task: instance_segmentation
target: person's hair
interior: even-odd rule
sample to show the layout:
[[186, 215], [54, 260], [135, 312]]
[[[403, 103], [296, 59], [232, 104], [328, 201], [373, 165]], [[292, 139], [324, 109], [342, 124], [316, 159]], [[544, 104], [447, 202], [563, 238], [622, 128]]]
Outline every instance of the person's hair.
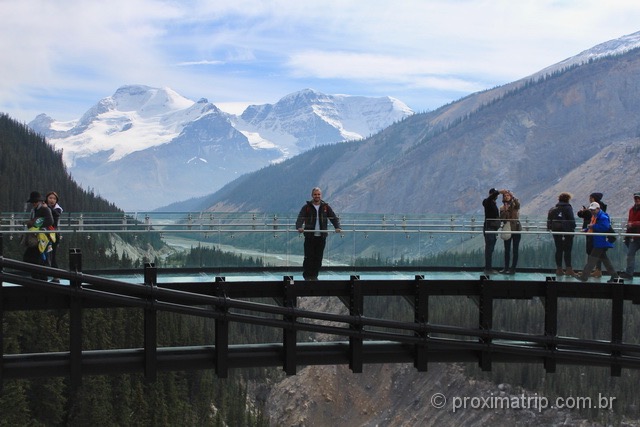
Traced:
[[563, 192], [559, 194], [558, 199], [561, 202], [568, 202], [571, 200], [572, 196], [570, 193], [566, 192]]
[[314, 187], [311, 191], [312, 196], [313, 194], [316, 190], [321, 192], [322, 190], [318, 187]]
[[56, 201], [59, 201], [59, 197], [57, 193], [54, 191], [50, 191], [50, 192], [46, 194], [45, 199], [46, 202], [47, 200], [50, 195], [54, 195], [56, 197]]

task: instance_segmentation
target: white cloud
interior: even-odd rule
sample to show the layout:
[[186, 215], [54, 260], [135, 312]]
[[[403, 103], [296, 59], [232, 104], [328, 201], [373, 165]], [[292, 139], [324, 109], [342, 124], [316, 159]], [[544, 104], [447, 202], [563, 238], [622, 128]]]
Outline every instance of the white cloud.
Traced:
[[89, 2], [82, 0], [0, 0], [3, 22], [0, 28], [0, 51], [5, 59], [0, 70], [0, 110], [27, 122], [41, 111], [60, 119], [76, 118], [101, 98], [112, 94], [122, 84], [141, 84], [170, 88], [193, 98], [207, 97], [213, 102], [244, 103], [268, 99], [273, 102], [290, 92], [309, 86], [325, 92], [396, 96], [418, 111], [439, 106], [431, 104], [518, 79], [608, 40], [640, 30], [640, 2], [625, 0], [598, 1], [590, 0], [405, 0], [396, 3], [386, 0], [238, 0], [233, 2], [150, 0], [114, 0], [107, 2]]

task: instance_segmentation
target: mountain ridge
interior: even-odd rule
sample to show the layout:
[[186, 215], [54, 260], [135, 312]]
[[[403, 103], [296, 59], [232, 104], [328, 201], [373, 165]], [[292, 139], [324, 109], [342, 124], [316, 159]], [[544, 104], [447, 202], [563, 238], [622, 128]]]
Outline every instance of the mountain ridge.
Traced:
[[112, 96], [102, 99], [88, 110], [80, 119], [68, 122], [58, 122], [43, 113], [29, 123], [29, 127], [45, 136], [56, 149], [62, 151], [65, 162], [75, 179], [126, 209], [153, 209], [163, 204], [163, 200], [182, 200], [209, 194], [243, 174], [286, 159], [318, 145], [363, 138], [413, 113], [404, 103], [389, 97], [368, 98], [349, 95], [328, 95], [309, 89], [287, 95], [275, 104], [249, 106], [241, 116], [235, 116], [224, 112], [204, 98], [194, 102], [167, 88], [154, 88], [143, 85], [127, 85], [119, 88]]
[[[574, 203], [583, 204], [593, 190], [603, 192], [616, 216], [623, 216], [631, 203], [629, 195], [638, 190], [632, 184], [640, 179], [633, 164], [635, 148], [640, 142], [634, 113], [640, 109], [640, 49], [632, 48], [622, 53], [586, 60], [566, 66], [546, 68], [555, 72], [535, 73], [531, 78], [473, 95], [432, 112], [416, 114], [361, 142], [350, 142], [339, 150], [333, 147], [321, 154], [315, 151], [303, 153], [294, 160], [296, 165], [275, 165], [282, 170], [261, 170], [235, 184], [233, 194], [224, 188], [199, 207], [210, 210], [274, 210], [281, 206], [296, 206], [288, 192], [281, 196], [272, 193], [279, 187], [266, 178], [267, 171], [278, 182], [283, 182], [287, 176], [304, 177], [305, 181], [296, 184], [295, 193], [299, 201], [307, 197], [309, 189], [317, 185], [323, 188], [324, 195], [338, 211], [354, 213], [481, 213], [481, 201], [492, 187], [510, 188], [521, 198], [523, 214], [539, 213], [540, 205], [546, 210], [557, 202], [557, 196], [562, 190], [574, 193]], [[303, 175], [304, 165], [322, 162], [326, 166], [316, 174]], [[607, 154], [626, 144], [627, 156]], [[256, 188], [273, 189], [261, 197]], [[625, 171], [615, 175], [606, 171]], [[589, 176], [598, 176], [597, 183]], [[245, 197], [250, 191], [255, 197]]]

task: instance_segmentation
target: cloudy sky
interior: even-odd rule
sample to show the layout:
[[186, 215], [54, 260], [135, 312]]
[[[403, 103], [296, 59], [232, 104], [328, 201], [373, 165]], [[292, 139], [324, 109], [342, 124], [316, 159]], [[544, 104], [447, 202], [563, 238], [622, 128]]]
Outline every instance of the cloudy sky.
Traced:
[[112, 95], [118, 87], [128, 84], [168, 87], [195, 101], [202, 97], [233, 113], [246, 104], [273, 103], [288, 94], [308, 87], [325, 93], [396, 97], [418, 112], [430, 110], [474, 92], [517, 80], [603, 42], [640, 31], [640, 2], [634, 0], [332, 0], [0, 0], [2, 23], [0, 27], [0, 111], [26, 123], [43, 111], [57, 120], [77, 119], [100, 99]]

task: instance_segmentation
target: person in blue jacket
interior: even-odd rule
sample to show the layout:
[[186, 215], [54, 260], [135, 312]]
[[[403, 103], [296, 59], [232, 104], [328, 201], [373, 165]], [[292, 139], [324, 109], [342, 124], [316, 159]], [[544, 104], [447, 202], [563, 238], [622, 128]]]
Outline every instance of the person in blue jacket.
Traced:
[[[574, 276], [581, 281], [587, 281], [592, 270], [598, 261], [602, 261], [607, 271], [611, 277], [609, 283], [614, 282], [618, 277], [617, 271], [613, 266], [606, 253], [608, 249], [613, 247], [613, 244], [607, 240], [607, 236], [603, 235], [593, 235], [593, 249], [589, 255], [585, 266], [580, 275]], [[605, 233], [609, 231], [611, 223], [608, 214], [601, 209], [598, 202], [592, 202], [588, 208], [591, 212], [591, 221], [583, 231], [590, 233]]]

